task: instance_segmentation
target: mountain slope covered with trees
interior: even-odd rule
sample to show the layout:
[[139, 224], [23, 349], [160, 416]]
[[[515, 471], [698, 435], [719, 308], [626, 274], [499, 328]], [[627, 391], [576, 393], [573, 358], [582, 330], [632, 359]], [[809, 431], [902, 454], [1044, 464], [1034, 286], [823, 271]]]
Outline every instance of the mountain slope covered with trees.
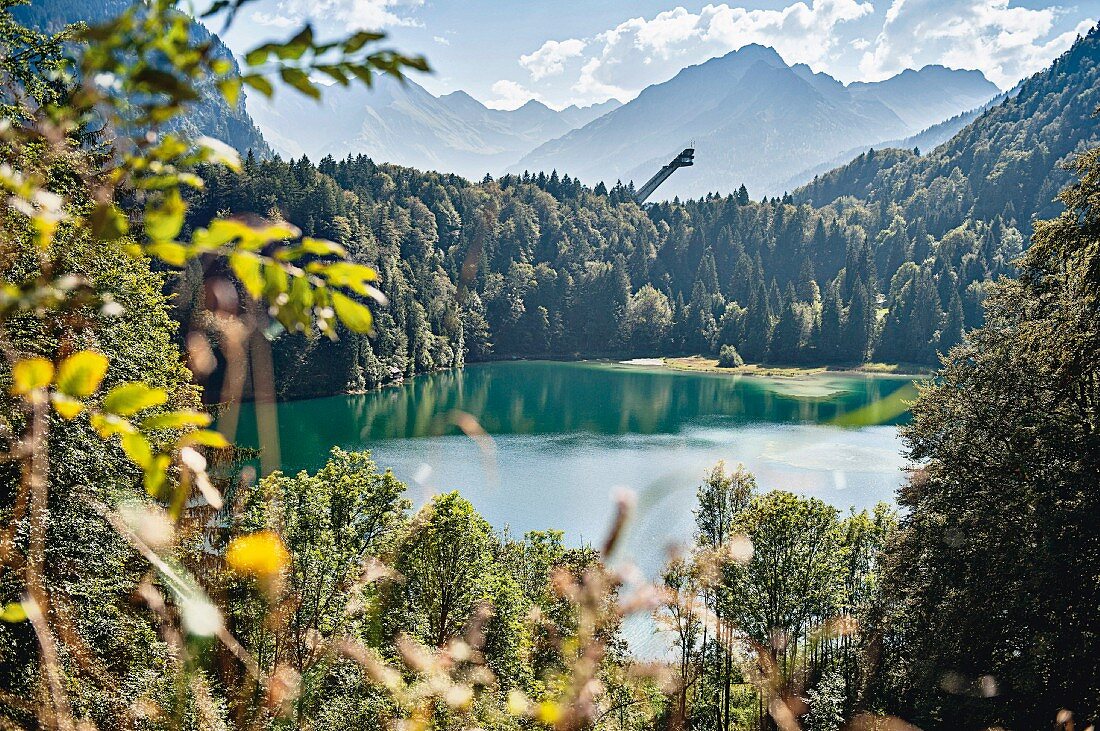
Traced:
[[[197, 85], [199, 99], [180, 117], [172, 120], [169, 126], [190, 137], [205, 135], [230, 145], [243, 155], [251, 151], [258, 156], [268, 156], [272, 151], [246, 109], [246, 92], [242, 91], [238, 99], [232, 103], [224, 98], [211, 81]], [[65, 26], [76, 23], [99, 24], [116, 18], [133, 4], [126, 0], [34, 0], [34, 2], [14, 7], [11, 12], [18, 22], [46, 33], [59, 33]], [[231, 64], [232, 74], [239, 74], [239, 68], [233, 53], [216, 34], [210, 32], [202, 23], [194, 21], [190, 30], [197, 43], [212, 42], [218, 58]]]

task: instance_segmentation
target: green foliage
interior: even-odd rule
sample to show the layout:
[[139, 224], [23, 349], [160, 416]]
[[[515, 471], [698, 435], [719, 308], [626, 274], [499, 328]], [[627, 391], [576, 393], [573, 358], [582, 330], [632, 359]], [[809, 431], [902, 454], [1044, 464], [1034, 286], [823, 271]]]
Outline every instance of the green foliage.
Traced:
[[842, 674], [833, 668], [824, 673], [815, 686], [807, 694], [807, 701], [810, 709], [804, 720], [804, 731], [840, 731], [845, 722], [845, 680]]
[[[594, 550], [565, 548], [560, 532], [532, 532], [521, 541], [497, 534], [458, 493], [440, 495], [410, 517], [403, 484], [377, 469], [367, 453], [351, 453], [335, 448], [327, 464], [314, 474], [273, 474], [234, 498], [242, 511], [231, 527], [231, 548], [251, 541], [249, 551], [257, 552], [274, 536], [281, 536], [290, 557], [285, 573], [219, 577], [230, 599], [229, 615], [235, 634], [266, 674], [292, 674], [301, 690], [293, 702], [293, 718], [340, 728], [377, 727], [426, 712], [437, 726], [452, 727], [471, 720], [498, 728], [516, 728], [522, 716], [565, 713], [558, 703], [586, 648], [578, 646], [582, 628], [597, 621], [562, 585], [568, 581], [579, 592], [591, 573], [602, 570]], [[642, 727], [659, 700], [653, 690], [628, 677], [629, 662], [615, 646], [618, 624], [612, 623], [591, 640], [610, 646], [597, 668], [604, 689], [593, 700], [603, 711], [629, 698], [631, 727]], [[285, 723], [238, 700], [230, 709], [239, 722]], [[606, 607], [614, 595], [600, 587], [598, 602]], [[257, 568], [265, 561], [259, 553], [249, 559]], [[230, 566], [244, 567], [230, 555]]]
[[456, 491], [435, 498], [410, 526], [397, 551], [395, 568], [405, 578], [393, 594], [385, 615], [392, 623], [391, 628], [404, 627], [416, 638], [431, 646], [441, 646], [450, 638], [464, 634], [479, 604], [491, 601], [493, 585], [491, 574], [493, 539], [491, 528]]
[[744, 360], [733, 345], [726, 345], [722, 346], [719, 352], [718, 366], [724, 368], [738, 368], [744, 366]]
[[689, 557], [672, 561], [663, 578], [670, 597], [661, 615], [674, 634], [679, 660], [675, 721], [724, 730], [767, 723], [758, 713], [792, 693], [811, 698], [804, 728], [839, 729], [855, 705], [861, 657], [856, 628], [879, 602], [879, 555], [896, 524], [892, 511], [884, 505], [841, 519], [837, 510], [816, 499], [779, 491], [758, 494], [753, 476], [740, 466], [729, 474], [721, 462], [712, 469], [698, 492], [696, 543]]
[[735, 562], [726, 566], [719, 600], [727, 605], [733, 622], [753, 643], [789, 660], [798, 648], [796, 642], [813, 624], [833, 615], [840, 603], [843, 586], [841, 570], [842, 536], [836, 509], [815, 498], [802, 498], [786, 492], [774, 491], [756, 497], [738, 516], [733, 529], [749, 538], [752, 548], [751, 558], [742, 566]]
[[622, 339], [635, 352], [645, 352], [658, 353], [662, 351], [673, 323], [673, 315], [672, 308], [666, 295], [647, 283], [631, 296], [627, 304], [621, 327]]
[[889, 567], [881, 593], [886, 598], [877, 627], [885, 650], [869, 690], [870, 701], [923, 725], [1035, 727], [1050, 725], [1060, 709], [1068, 709], [1079, 723], [1091, 723], [1100, 704], [1095, 678], [1099, 678], [1095, 582], [1080, 578], [1096, 575], [1098, 553], [1093, 521], [1097, 508], [1095, 477], [1100, 458], [1095, 435], [1100, 404], [1097, 393], [1098, 247], [1100, 184], [1100, 153], [1094, 148], [1073, 163], [1079, 180], [1060, 196], [1067, 210], [1055, 219], [1036, 223], [1032, 247], [1021, 261], [1021, 279], [996, 284], [987, 300], [987, 323], [950, 352], [938, 379], [923, 389], [905, 433], [913, 455], [924, 466], [900, 492], [899, 501], [907, 511], [889, 551]]

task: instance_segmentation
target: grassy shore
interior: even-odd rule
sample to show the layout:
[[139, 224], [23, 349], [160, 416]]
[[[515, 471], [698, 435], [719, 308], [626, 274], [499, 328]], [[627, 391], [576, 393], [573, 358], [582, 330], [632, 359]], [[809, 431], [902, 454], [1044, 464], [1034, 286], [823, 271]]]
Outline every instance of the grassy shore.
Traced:
[[929, 375], [935, 372], [933, 368], [910, 364], [869, 363], [845, 366], [770, 366], [751, 364], [735, 368], [719, 368], [717, 359], [700, 356], [662, 358], [664, 367], [680, 370], [740, 375], [798, 378], [828, 373], [833, 374], [867, 374], [909, 376]]

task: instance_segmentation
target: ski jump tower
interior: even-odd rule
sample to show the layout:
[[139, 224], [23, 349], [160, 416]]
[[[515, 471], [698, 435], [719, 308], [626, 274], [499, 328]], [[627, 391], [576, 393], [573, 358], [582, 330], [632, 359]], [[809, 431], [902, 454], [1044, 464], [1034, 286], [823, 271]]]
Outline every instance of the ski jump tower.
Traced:
[[635, 197], [638, 204], [644, 203], [649, 196], [679, 168], [694, 165], [694, 146], [685, 149], [655, 175], [637, 192]]

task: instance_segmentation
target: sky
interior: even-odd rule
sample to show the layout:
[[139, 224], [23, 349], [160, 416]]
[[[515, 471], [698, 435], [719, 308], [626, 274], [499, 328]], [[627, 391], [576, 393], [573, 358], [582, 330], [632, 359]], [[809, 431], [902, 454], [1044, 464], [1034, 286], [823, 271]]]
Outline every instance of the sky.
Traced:
[[312, 21], [318, 36], [327, 40], [357, 29], [380, 29], [389, 33], [388, 43], [404, 52], [425, 54], [434, 72], [414, 78], [435, 95], [463, 89], [489, 106], [511, 110], [534, 98], [555, 108], [601, 102], [613, 97], [626, 102], [647, 86], [667, 80], [683, 68], [755, 42], [774, 47], [789, 64], [805, 63], [844, 82], [882, 80], [903, 70], [932, 64], [979, 70], [1004, 90], [1047, 65], [1100, 19], [1100, 0], [1060, 4], [1034, 0], [772, 0], [673, 3], [656, 0], [250, 0], [222, 38], [239, 54], [263, 41], [288, 38], [303, 22]]

